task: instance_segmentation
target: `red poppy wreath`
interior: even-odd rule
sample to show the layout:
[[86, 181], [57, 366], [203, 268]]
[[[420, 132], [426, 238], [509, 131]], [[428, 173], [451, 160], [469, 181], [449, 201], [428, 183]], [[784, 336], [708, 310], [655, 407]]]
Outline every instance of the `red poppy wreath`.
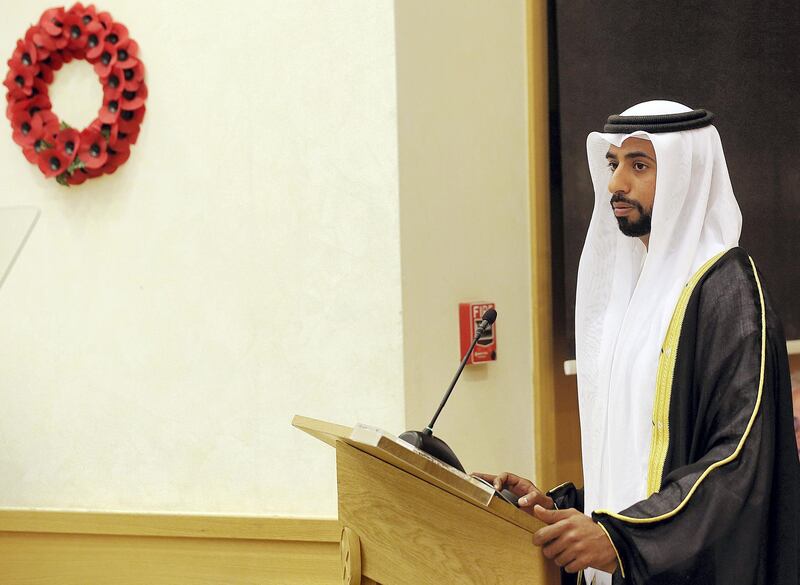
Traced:
[[[131, 146], [136, 143], [145, 113], [146, 86], [144, 82], [144, 67], [138, 55], [138, 45], [129, 35], [125, 26], [113, 20], [108, 12], [97, 12], [94, 6], [77, 3], [67, 11], [63, 8], [51, 8], [43, 13], [38, 24], [30, 27], [23, 38], [17, 41], [16, 49], [8, 62], [9, 68], [4, 84], [8, 90], [6, 114], [11, 123], [14, 141], [21, 147], [27, 160], [37, 165], [46, 177], [54, 177], [61, 185], [78, 185], [91, 178], [112, 173], [129, 159]], [[52, 109], [47, 89], [54, 78], [54, 72], [74, 59], [84, 59], [93, 65], [103, 87], [103, 103], [96, 119], [86, 128], [79, 131], [60, 121]]]

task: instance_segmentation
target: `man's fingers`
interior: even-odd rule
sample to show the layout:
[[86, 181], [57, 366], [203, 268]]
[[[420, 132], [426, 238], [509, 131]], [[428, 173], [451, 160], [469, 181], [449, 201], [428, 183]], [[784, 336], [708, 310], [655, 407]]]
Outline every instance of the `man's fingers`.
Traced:
[[509, 478], [517, 478], [506, 471], [497, 475], [477, 472], [473, 472], [471, 475], [479, 478], [493, 485], [493, 486], [497, 491], [501, 491], [507, 483], [511, 481]]
[[553, 509], [553, 500], [548, 496], [541, 493], [538, 491], [531, 492], [525, 495], [518, 500], [518, 505], [521, 507], [527, 507], [537, 505], [539, 505], [547, 509]]
[[551, 525], [569, 516], [568, 510], [549, 510], [545, 508], [540, 504], [536, 504], [533, 509], [533, 512], [536, 517], [547, 524]]
[[505, 484], [508, 479], [509, 474], [506, 472], [497, 475], [477, 472], [473, 472], [471, 475], [479, 478], [493, 485], [494, 488], [498, 491], [502, 490]]
[[[471, 475], [482, 479], [492, 484], [497, 491], [502, 491], [505, 487], [517, 496], [525, 496], [534, 492], [538, 494], [540, 492], [532, 482], [508, 472], [503, 472], [496, 475], [474, 472]], [[552, 505], [552, 500], [546, 497], [546, 500], [542, 501], [542, 505], [547, 506], [548, 500]], [[525, 505], [532, 505], [533, 501], [532, 499]]]
[[[540, 547], [544, 546], [560, 537], [563, 532], [568, 528], [568, 523], [564, 522], [558, 522], [540, 529], [533, 535], [533, 544]], [[538, 507], [534, 510], [542, 508]]]
[[493, 484], [496, 477], [494, 474], [490, 474], [477, 472], [473, 472], [469, 475], [479, 478], [492, 484]]
[[564, 570], [568, 573], [577, 573], [578, 571], [586, 569], [589, 565], [579, 559], [577, 559], [564, 566]]
[[497, 491], [501, 491], [504, 487], [509, 481], [509, 478], [513, 476], [507, 472], [503, 472], [496, 476], [493, 483], [494, 486]]
[[563, 538], [557, 538], [542, 546], [542, 552], [545, 557], [552, 560], [564, 555], [568, 554], [566, 550], [568, 546], [567, 541]]
[[537, 490], [535, 486], [530, 480], [509, 473], [507, 474], [506, 485], [515, 495], [522, 496], [533, 490]]
[[572, 550], [566, 550], [553, 558], [554, 562], [560, 567], [565, 567], [570, 564], [576, 562], [576, 553]]

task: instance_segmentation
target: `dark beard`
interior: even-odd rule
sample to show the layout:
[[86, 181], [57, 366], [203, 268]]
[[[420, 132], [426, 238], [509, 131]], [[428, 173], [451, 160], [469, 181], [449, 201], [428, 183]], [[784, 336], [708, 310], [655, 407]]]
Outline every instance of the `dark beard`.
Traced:
[[625, 203], [634, 207], [639, 213], [639, 219], [632, 223], [627, 216], [615, 217], [618, 223], [619, 228], [624, 235], [630, 237], [641, 237], [649, 234], [651, 230], [651, 212], [647, 212], [639, 202], [627, 198], [618, 194], [612, 196], [610, 203], [613, 211], [613, 204], [619, 202]]

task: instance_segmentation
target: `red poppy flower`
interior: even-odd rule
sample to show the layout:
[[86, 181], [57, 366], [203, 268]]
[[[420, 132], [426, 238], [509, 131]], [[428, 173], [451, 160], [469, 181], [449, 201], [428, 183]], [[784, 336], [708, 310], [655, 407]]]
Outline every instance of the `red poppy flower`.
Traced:
[[44, 121], [40, 115], [32, 115], [27, 111], [22, 111], [15, 114], [11, 121], [13, 132], [13, 137], [14, 142], [23, 147], [31, 146], [44, 135]]
[[42, 64], [38, 73], [37, 78], [41, 79], [44, 83], [48, 85], [52, 83], [54, 79], [54, 74], [52, 69], [46, 65]]
[[48, 84], [44, 82], [41, 78], [37, 76], [34, 80], [33, 90], [31, 96], [44, 95], [49, 96], [49, 91]]
[[99, 61], [103, 53], [106, 49], [105, 37], [107, 33], [107, 27], [101, 22], [99, 18], [95, 18], [86, 28], [87, 32], [86, 59], [93, 65]]
[[[103, 45], [103, 49], [98, 59], [94, 63], [94, 67], [97, 74], [102, 78], [106, 78], [117, 63], [117, 52], [105, 45]], [[89, 53], [87, 50], [87, 57]]]
[[51, 110], [43, 110], [31, 115], [34, 117], [39, 117], [43, 122], [43, 136], [45, 140], [51, 143], [53, 142], [59, 130], [60, 122], [57, 116]]
[[104, 95], [103, 103], [98, 115], [98, 119], [105, 124], [116, 124], [122, 110], [121, 105], [121, 96]]
[[96, 9], [94, 5], [87, 5], [83, 10], [82, 15], [85, 24], [90, 24], [88, 23], [97, 19], [97, 14]]
[[33, 164], [38, 164], [39, 153], [43, 150], [47, 148], [47, 142], [43, 139], [38, 139], [32, 146], [24, 147], [23, 149], [23, 153], [28, 161]]
[[109, 141], [109, 147], [116, 150], [134, 145], [138, 140], [140, 132], [141, 126], [138, 126], [129, 132], [119, 131], [115, 140]]
[[[120, 68], [125, 69], [133, 68], [139, 63], [138, 56], [139, 48], [137, 43], [133, 39], [129, 39], [123, 42], [119, 42], [113, 49], [115, 49], [116, 62]], [[106, 44], [107, 51], [110, 45]]]
[[37, 64], [39, 52], [31, 37], [24, 40], [22, 39], [18, 39], [16, 48], [8, 65], [13, 68], [31, 67]]
[[122, 110], [118, 120], [119, 131], [126, 133], [130, 133], [138, 129], [144, 117], [146, 108], [147, 107], [143, 106], [135, 111], [126, 110]]
[[129, 133], [121, 132], [118, 135], [118, 142], [123, 141], [130, 145], [135, 145], [138, 139], [140, 132], [140, 127], [137, 127], [135, 130]]
[[60, 36], [56, 37], [52, 37], [52, 38], [57, 50], [62, 51], [66, 49], [69, 42], [69, 38], [65, 33]]
[[122, 100], [122, 95], [123, 91], [122, 84], [119, 78], [115, 76], [113, 71], [105, 81], [104, 79], [103, 90], [103, 97], [104, 103], [108, 100], [114, 100], [112, 99]]
[[39, 151], [38, 155], [37, 164], [44, 175], [49, 178], [58, 176], [67, 171], [70, 162], [65, 155], [54, 148], [50, 148]]
[[73, 51], [84, 51], [86, 48], [88, 37], [86, 26], [83, 21], [82, 16], [76, 13], [71, 12], [66, 14], [63, 24], [64, 33], [68, 39], [67, 49]]
[[93, 19], [86, 27], [87, 36], [86, 55], [87, 60], [93, 64], [100, 58], [105, 46], [104, 39], [106, 30], [102, 24], [98, 19]]
[[108, 147], [108, 159], [102, 170], [107, 174], [112, 174], [130, 158], [130, 146], [124, 142], [120, 142], [114, 147]]
[[81, 14], [85, 9], [82, 3], [80, 2], [76, 2], [68, 11], [67, 9], [67, 14]]
[[41, 17], [39, 24], [46, 33], [53, 37], [56, 37], [62, 34], [63, 24], [65, 12], [62, 6], [61, 8], [52, 8], [44, 12]]
[[63, 30], [59, 28], [62, 32], [57, 35], [51, 35], [44, 27], [39, 26], [33, 36], [34, 42], [51, 51], [62, 50], [66, 48], [69, 42], [69, 39], [67, 35], [63, 34]]
[[[76, 58], [76, 53], [65, 49], [60, 51], [60, 54], [64, 64], [69, 63]], [[85, 59], [85, 54], [81, 57]]]
[[[54, 72], [60, 70], [65, 62], [64, 57], [61, 51], [57, 51], [50, 53], [45, 59], [40, 59], [39, 64], [41, 68], [47, 67]], [[41, 49], [40, 51], [40, 57], [41, 55]]]
[[83, 27], [87, 32], [87, 41], [88, 39], [88, 32], [90, 27], [95, 23], [100, 24], [97, 20], [96, 8], [92, 5], [85, 7], [80, 3], [76, 3], [68, 12], [68, 14], [73, 14], [79, 17]]
[[16, 92], [26, 96], [31, 96], [33, 91], [34, 81], [38, 72], [38, 68], [31, 68], [25, 67], [20, 69], [9, 69], [4, 84], [8, 89], [10, 94]]
[[80, 133], [80, 144], [78, 156], [87, 169], [93, 170], [100, 169], [106, 162], [108, 157], [107, 146], [107, 142], [100, 132], [94, 128], [90, 127]]
[[102, 123], [99, 119], [95, 119], [90, 126], [90, 127], [99, 133], [108, 141], [112, 143], [116, 142], [118, 138], [119, 128], [118, 124], [108, 124]]
[[36, 53], [37, 51], [36, 61], [39, 62], [45, 59], [49, 56], [50, 52], [49, 50], [41, 46], [36, 42], [34, 37], [41, 29], [37, 26], [31, 26], [26, 32], [24, 39], [24, 41], [27, 45], [35, 47]]
[[114, 22], [109, 12], [105, 11], [97, 14], [97, 19], [106, 30], [110, 29]]
[[120, 80], [121, 80], [123, 89], [131, 91], [136, 91], [144, 79], [144, 66], [140, 60], [133, 68], [121, 68], [119, 62], [109, 75], [109, 82], [115, 77]]
[[117, 121], [122, 110], [119, 98], [113, 97], [109, 99], [103, 99], [103, 105], [97, 115], [97, 119], [101, 121], [104, 124], [116, 124]]
[[127, 44], [129, 40], [129, 33], [127, 28], [122, 24], [117, 22], [113, 22], [108, 30], [107, 30], [103, 41], [105, 45], [113, 49]]
[[52, 106], [48, 96], [46, 95], [38, 95], [14, 102], [10, 102], [7, 107], [6, 114], [7, 117], [10, 121], [16, 113], [24, 111], [30, 112], [32, 114], [42, 110], [51, 110]]
[[71, 128], [66, 128], [59, 131], [55, 140], [55, 150], [69, 161], [69, 165], [73, 162], [79, 151], [81, 134], [78, 130]]
[[39, 95], [49, 95], [47, 84], [40, 78], [36, 77], [33, 81], [33, 88], [20, 88], [16, 87], [6, 94], [7, 100], [14, 101], [24, 100]]
[[104, 169], [103, 168], [95, 169], [91, 169], [85, 168], [84, 171], [88, 176], [88, 178], [96, 178], [104, 175], [105, 173]]
[[[32, 107], [30, 110], [19, 112], [12, 125], [15, 129], [15, 141], [17, 141], [17, 128], [24, 137], [23, 152], [28, 160], [34, 164], [38, 164], [39, 153], [54, 143], [59, 126], [58, 118], [48, 109], [39, 111]], [[23, 126], [27, 122], [31, 129], [25, 135]]]
[[51, 53], [64, 49], [68, 43], [68, 38], [65, 36], [54, 37], [50, 35], [41, 27], [37, 27], [32, 34], [32, 38], [37, 47], [41, 50]]
[[123, 110], [137, 110], [143, 106], [148, 95], [148, 90], [146, 84], [142, 83], [135, 91], [125, 90], [121, 91], [121, 106]]

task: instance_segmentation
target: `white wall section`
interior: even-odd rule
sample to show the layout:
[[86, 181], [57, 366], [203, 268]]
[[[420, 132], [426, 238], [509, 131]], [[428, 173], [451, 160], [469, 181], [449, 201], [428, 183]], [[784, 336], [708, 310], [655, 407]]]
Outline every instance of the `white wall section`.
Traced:
[[[0, 205], [36, 205], [43, 214], [0, 295], [0, 506], [259, 514], [336, 515], [333, 450], [289, 426], [295, 412], [350, 424], [362, 419], [391, 429], [404, 426], [393, 4], [387, 0], [262, 2], [238, 0], [224, 3], [106, 0], [97, 4], [127, 26], [141, 47], [150, 93], [141, 135], [129, 162], [115, 174], [68, 190], [45, 178], [23, 158], [5, 121], [0, 132]], [[10, 56], [16, 41], [52, 1], [9, 2], [0, 23], [0, 44]], [[70, 77], [69, 66], [56, 75]]]
[[398, 74], [398, 100], [406, 401], [407, 423], [420, 430], [429, 421], [459, 362], [457, 303], [461, 301], [489, 301], [497, 303], [498, 361], [492, 364], [468, 366], [434, 429], [455, 451], [468, 471], [513, 471], [533, 475], [531, 297], [526, 82], [525, 3], [517, 0], [478, 2], [406, 0], [396, 3]]

